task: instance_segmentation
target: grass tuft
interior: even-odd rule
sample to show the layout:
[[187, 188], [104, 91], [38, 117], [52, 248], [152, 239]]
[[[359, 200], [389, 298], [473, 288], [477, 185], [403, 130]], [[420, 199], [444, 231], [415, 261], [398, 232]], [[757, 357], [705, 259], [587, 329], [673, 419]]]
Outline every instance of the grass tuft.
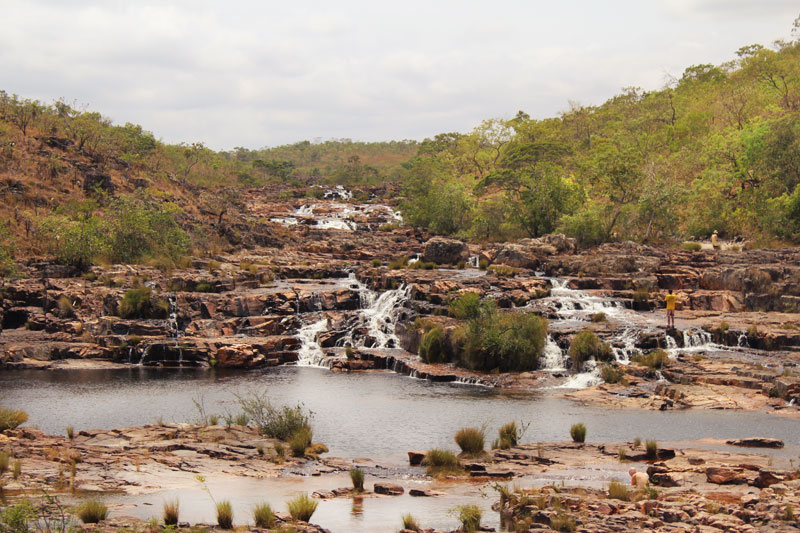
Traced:
[[101, 502], [96, 500], [88, 500], [79, 504], [75, 509], [75, 513], [84, 524], [95, 524], [106, 519], [108, 512], [107, 506]]
[[609, 483], [608, 490], [608, 497], [611, 499], [616, 499], [624, 501], [630, 501], [630, 494], [628, 488], [622, 483], [618, 481], [614, 480]]
[[414, 531], [418, 532], [421, 529], [415, 518], [409, 513], [402, 516], [403, 529], [408, 530]]
[[289, 446], [291, 449], [294, 457], [303, 457], [307, 448], [311, 445], [312, 439], [312, 431], [310, 427], [303, 427], [293, 435], [289, 442]]
[[571, 342], [568, 354], [572, 361], [574, 370], [579, 370], [582, 364], [589, 359], [595, 359], [599, 361], [610, 361], [612, 358], [612, 353], [611, 346], [607, 343], [601, 341], [594, 332], [587, 330], [583, 330], [576, 335]]
[[13, 429], [24, 423], [28, 420], [28, 416], [26, 412], [21, 410], [13, 410], [1, 407], [0, 408], [0, 432], [10, 429]]
[[363, 471], [359, 468], [354, 468], [350, 470], [350, 476], [353, 487], [356, 492], [363, 492], [364, 488], [364, 481], [365, 475]]
[[454, 439], [464, 455], [479, 455], [484, 452], [485, 440], [485, 431], [481, 428], [474, 428], [470, 427], [460, 429], [455, 435]]
[[427, 467], [427, 473], [430, 475], [444, 475], [450, 473], [461, 473], [462, 469], [459, 461], [455, 454], [447, 450], [435, 449], [430, 449], [425, 455], [423, 459], [422, 464]]
[[458, 513], [458, 518], [461, 523], [461, 530], [465, 533], [472, 533], [480, 530], [480, 524], [482, 516], [482, 512], [478, 506], [473, 504], [457, 506], [455, 509]]
[[658, 443], [654, 440], [647, 440], [645, 445], [646, 447], [646, 455], [648, 459], [656, 459], [658, 455]]
[[231, 504], [229, 500], [224, 500], [216, 503], [216, 509], [217, 523], [220, 528], [226, 530], [233, 528], [233, 513]]
[[308, 522], [315, 511], [319, 502], [306, 494], [302, 494], [286, 503], [292, 519], [301, 521]]
[[179, 519], [179, 503], [178, 499], [174, 499], [169, 501], [165, 501], [163, 504], [162, 514], [164, 523], [167, 526], [177, 526]]
[[571, 426], [570, 431], [570, 435], [573, 441], [577, 443], [584, 443], [586, 435], [586, 426], [582, 423], [576, 423]]
[[269, 504], [265, 503], [260, 503], [253, 510], [254, 523], [257, 528], [270, 529], [274, 528], [276, 522], [276, 518], [274, 512]]

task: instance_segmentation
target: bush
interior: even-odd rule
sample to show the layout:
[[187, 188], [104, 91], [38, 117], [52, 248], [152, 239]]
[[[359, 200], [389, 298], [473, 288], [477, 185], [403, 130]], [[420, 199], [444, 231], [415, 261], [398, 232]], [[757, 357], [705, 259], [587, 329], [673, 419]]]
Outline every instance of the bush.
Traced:
[[700, 243], [694, 242], [683, 242], [681, 246], [682, 249], [692, 251], [698, 251], [702, 249], [702, 245]]
[[624, 371], [609, 364], [605, 364], [600, 367], [600, 373], [603, 380], [608, 383], [617, 383], [622, 380], [624, 375]]
[[609, 361], [612, 357], [612, 353], [611, 346], [607, 343], [602, 342], [595, 333], [589, 330], [583, 330], [576, 335], [571, 342], [568, 354], [572, 361], [574, 370], [579, 370], [584, 362], [593, 358], [600, 361]]
[[381, 260], [377, 258], [374, 258], [371, 262], [372, 266], [375, 267], [380, 267], [382, 264]]
[[584, 443], [586, 435], [586, 426], [582, 423], [577, 423], [572, 425], [570, 429], [570, 434], [573, 441], [577, 443]]
[[458, 337], [463, 339], [463, 348], [460, 353], [459, 366], [480, 371], [521, 372], [533, 370], [538, 366], [538, 360], [543, 350], [547, 334], [547, 320], [534, 314], [508, 313], [500, 313], [492, 308], [478, 318], [472, 320], [458, 330]]
[[627, 487], [623, 484], [618, 481], [614, 480], [609, 483], [608, 490], [608, 495], [610, 499], [616, 499], [624, 501], [630, 501], [630, 495]]
[[28, 420], [28, 416], [26, 412], [21, 410], [13, 410], [1, 407], [0, 408], [0, 432], [10, 429], [13, 429], [24, 423]]
[[424, 362], [434, 364], [447, 362], [449, 358], [447, 354], [444, 332], [442, 326], [436, 325], [425, 333], [420, 341], [419, 352], [420, 359]]
[[425, 455], [422, 462], [427, 468], [428, 475], [436, 475], [450, 473], [459, 473], [462, 471], [460, 463], [457, 457], [451, 452], [439, 449], [430, 449]]
[[576, 531], [577, 525], [575, 518], [565, 513], [560, 513], [550, 519], [550, 526], [552, 530], [564, 533], [570, 533]]
[[404, 266], [409, 269], [416, 269], [433, 270], [437, 267], [436, 263], [432, 262], [425, 262], [420, 260], [412, 263], [408, 263]]
[[403, 529], [417, 532], [421, 529], [415, 518], [409, 513], [402, 516]]
[[318, 506], [318, 501], [309, 497], [307, 494], [303, 494], [286, 503], [292, 519], [301, 521], [308, 522]]
[[512, 447], [517, 445], [522, 437], [522, 436], [527, 428], [527, 424], [523, 424], [523, 428], [519, 426], [515, 420], [502, 426], [499, 430], [499, 438], [501, 445], [505, 442], [508, 443], [508, 447]]
[[462, 531], [465, 533], [472, 533], [480, 530], [480, 524], [482, 516], [482, 512], [479, 507], [473, 504], [463, 505], [457, 507], [458, 514], [458, 518], [462, 525]]
[[647, 440], [645, 444], [646, 450], [646, 454], [647, 458], [652, 460], [657, 459], [658, 453], [658, 446], [657, 441], [653, 440]]
[[406, 255], [401, 257], [390, 261], [388, 264], [389, 269], [394, 270], [403, 269], [408, 263], [409, 259]]
[[125, 292], [121, 301], [120, 301], [118, 309], [120, 317], [128, 319], [135, 318], [146, 318], [150, 313], [152, 308], [150, 299], [151, 295], [151, 290], [147, 287], [141, 287], [129, 290]]
[[163, 521], [166, 526], [177, 526], [179, 519], [179, 501], [176, 499], [169, 501], [165, 501], [163, 504]]
[[230, 501], [224, 500], [216, 503], [216, 511], [217, 523], [220, 528], [225, 530], [233, 528], [233, 513]]
[[195, 285], [195, 292], [208, 293], [212, 293], [216, 292], [216, 286], [212, 283], [206, 282], [202, 282]]
[[485, 437], [485, 431], [481, 428], [461, 428], [456, 434], [454, 438], [456, 443], [462, 451], [463, 454], [472, 455], [478, 455], [484, 453]]
[[350, 470], [350, 476], [353, 487], [356, 492], [363, 492], [364, 488], [364, 473], [360, 468], [355, 468]]
[[607, 315], [603, 312], [599, 312], [591, 315], [591, 321], [594, 323], [605, 322], [609, 319], [607, 319]]
[[345, 349], [345, 355], [347, 360], [351, 360], [355, 359], [355, 351], [352, 347], [348, 345]]
[[482, 304], [480, 295], [470, 292], [466, 292], [454, 299], [449, 304], [449, 312], [451, 316], [460, 320], [466, 320], [475, 319], [481, 316], [486, 310], [486, 305]]
[[310, 419], [313, 413], [304, 411], [302, 404], [298, 404], [294, 407], [284, 406], [277, 408], [272, 406], [268, 400], [266, 390], [261, 393], [252, 392], [246, 396], [235, 395], [245, 415], [254, 423], [261, 433], [274, 438], [285, 440], [294, 435], [304, 428], [310, 429]]
[[84, 524], [98, 523], [103, 520], [105, 520], [108, 514], [108, 509], [106, 505], [96, 500], [88, 500], [79, 504], [75, 509], [75, 513]]
[[276, 519], [274, 512], [269, 504], [265, 503], [260, 503], [253, 510], [254, 523], [256, 527], [264, 529], [271, 529], [275, 527]]
[[[29, 499], [25, 498], [14, 505], [10, 505], [0, 511], [0, 531], [11, 533], [25, 533], [36, 530], [30, 527], [31, 523], [35, 523], [38, 518], [37, 510]], [[0, 482], [0, 492], [2, 492], [2, 482]]]
[[70, 318], [74, 317], [74, 310], [72, 302], [70, 298], [63, 294], [58, 300], [57, 304], [59, 311], [60, 316], [63, 318]]
[[9, 455], [5, 452], [0, 452], [0, 476], [2, 476], [8, 469], [10, 459]]
[[17, 480], [21, 474], [22, 466], [22, 460], [20, 459], [15, 459], [12, 464], [12, 475], [14, 480]]
[[646, 354], [635, 354], [631, 356], [631, 361], [643, 366], [646, 366], [654, 370], [663, 368], [669, 364], [669, 355], [663, 350], [659, 349]]

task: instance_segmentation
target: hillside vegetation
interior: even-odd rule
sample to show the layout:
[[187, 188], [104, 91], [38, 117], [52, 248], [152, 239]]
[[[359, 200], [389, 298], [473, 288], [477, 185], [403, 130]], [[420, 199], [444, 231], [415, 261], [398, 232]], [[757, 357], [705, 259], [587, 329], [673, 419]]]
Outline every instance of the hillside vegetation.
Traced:
[[1, 272], [11, 272], [14, 258], [47, 253], [61, 262], [82, 267], [96, 260], [176, 264], [188, 251], [201, 254], [242, 239], [224, 225], [243, 205], [243, 189], [268, 186], [282, 197], [322, 194], [306, 186], [317, 183], [362, 186], [391, 182], [403, 186], [402, 210], [407, 223], [438, 233], [479, 240], [506, 240], [558, 231], [577, 237], [584, 246], [622, 238], [646, 242], [674, 242], [691, 237], [704, 238], [716, 230], [724, 237], [742, 236], [763, 244], [800, 241], [800, 41], [777, 42], [772, 49], [753, 44], [739, 49], [737, 59], [723, 65], [694, 65], [662, 90], [650, 92], [630, 87], [598, 107], [573, 104], [561, 116], [539, 120], [520, 112], [511, 120], [489, 119], [469, 133], [443, 133], [422, 141], [363, 143], [345, 139], [313, 143], [308, 141], [272, 148], [216, 152], [199, 143], [167, 145], [137, 124], [116, 125], [97, 112], [81, 110], [63, 100], [48, 104], [0, 91], [0, 201]]

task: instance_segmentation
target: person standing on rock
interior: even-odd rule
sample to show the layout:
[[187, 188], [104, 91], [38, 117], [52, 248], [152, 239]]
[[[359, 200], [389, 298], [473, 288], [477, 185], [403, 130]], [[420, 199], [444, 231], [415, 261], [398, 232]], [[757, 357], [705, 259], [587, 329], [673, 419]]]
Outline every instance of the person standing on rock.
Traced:
[[672, 289], [668, 289], [668, 293], [665, 298], [667, 318], [667, 329], [674, 328], [674, 315], [677, 296], [673, 294]]

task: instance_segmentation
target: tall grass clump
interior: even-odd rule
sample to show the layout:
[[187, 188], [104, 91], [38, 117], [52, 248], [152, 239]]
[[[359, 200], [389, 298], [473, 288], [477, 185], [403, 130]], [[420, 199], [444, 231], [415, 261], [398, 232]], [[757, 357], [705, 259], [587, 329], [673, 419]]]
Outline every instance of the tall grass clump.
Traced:
[[24, 423], [28, 420], [28, 416], [26, 412], [21, 410], [14, 410], [0, 407], [0, 432], [10, 429], [13, 429]]
[[433, 364], [447, 362], [448, 358], [445, 340], [445, 335], [443, 329], [440, 325], [436, 325], [424, 333], [420, 342], [419, 351], [419, 355], [422, 361]]
[[421, 465], [427, 466], [427, 473], [430, 475], [441, 475], [449, 473], [459, 473], [462, 471], [460, 463], [456, 455], [449, 451], [438, 449], [432, 449], [427, 451]]
[[140, 287], [126, 291], [118, 306], [119, 316], [126, 319], [139, 318], [147, 318], [151, 310], [151, 289], [148, 287]]
[[12, 475], [14, 480], [17, 480], [21, 474], [22, 466], [22, 460], [20, 459], [15, 459], [12, 464]]
[[624, 501], [630, 501], [630, 494], [628, 488], [622, 483], [618, 481], [614, 480], [609, 483], [608, 490], [608, 497], [611, 499], [616, 499]]
[[359, 468], [354, 468], [350, 470], [350, 476], [353, 487], [356, 492], [363, 492], [364, 488], [364, 481], [365, 475], [363, 471]]
[[474, 428], [470, 427], [460, 429], [455, 435], [454, 439], [464, 455], [478, 455], [484, 452], [485, 440], [485, 432], [483, 428]]
[[10, 459], [8, 454], [5, 452], [0, 452], [0, 476], [1, 476], [8, 470], [9, 462]]
[[293, 407], [287, 406], [276, 407], [271, 404], [267, 396], [267, 391], [260, 392], [262, 393], [252, 392], [246, 395], [236, 395], [239, 405], [246, 416], [259, 430], [264, 435], [282, 440], [286, 440], [304, 428], [310, 429], [310, 420], [313, 413], [305, 411], [301, 403]]
[[645, 444], [646, 451], [646, 455], [648, 459], [656, 459], [658, 455], [658, 446], [657, 441], [653, 440], [647, 440]]
[[107, 506], [101, 502], [96, 500], [88, 500], [79, 504], [75, 509], [75, 513], [84, 524], [95, 524], [106, 519], [108, 512]]
[[292, 519], [301, 521], [308, 522], [315, 511], [319, 502], [306, 494], [302, 494], [287, 503], [288, 510]]
[[526, 431], [529, 424], [523, 424], [521, 427], [515, 420], [502, 426], [498, 432], [499, 436], [498, 439], [493, 446], [494, 448], [507, 449], [517, 445]]
[[177, 526], [179, 519], [179, 503], [178, 499], [174, 499], [169, 501], [165, 501], [163, 504], [162, 515], [165, 526]]
[[568, 354], [572, 361], [574, 370], [579, 370], [583, 363], [590, 359], [595, 359], [599, 361], [610, 361], [612, 357], [612, 353], [611, 346], [607, 343], [601, 341], [595, 333], [589, 330], [583, 330], [576, 335], [571, 342]]
[[293, 435], [289, 442], [289, 446], [292, 451], [294, 457], [303, 457], [307, 448], [312, 444], [312, 431], [310, 427], [303, 427]]
[[607, 364], [604, 364], [599, 368], [601, 376], [605, 382], [613, 384], [622, 381], [624, 375], [624, 371], [611, 365]]
[[586, 426], [582, 423], [576, 423], [571, 426], [570, 431], [570, 435], [573, 441], [577, 443], [584, 443], [586, 435]]
[[216, 514], [218, 526], [222, 529], [228, 530], [233, 528], [233, 513], [231, 504], [229, 500], [224, 500], [216, 503]]
[[482, 512], [478, 506], [473, 504], [457, 506], [455, 509], [458, 513], [458, 518], [461, 523], [463, 533], [473, 533], [480, 530], [480, 524], [482, 516]]
[[402, 515], [403, 529], [417, 532], [420, 530], [420, 526], [414, 517], [409, 513]]
[[669, 357], [667, 352], [661, 349], [657, 349], [646, 354], [635, 354], [631, 356], [631, 361], [654, 370], [661, 369], [669, 364]]
[[261, 503], [253, 509], [253, 513], [254, 523], [256, 527], [264, 529], [271, 529], [275, 527], [276, 519], [274, 512], [269, 504], [265, 503]]

